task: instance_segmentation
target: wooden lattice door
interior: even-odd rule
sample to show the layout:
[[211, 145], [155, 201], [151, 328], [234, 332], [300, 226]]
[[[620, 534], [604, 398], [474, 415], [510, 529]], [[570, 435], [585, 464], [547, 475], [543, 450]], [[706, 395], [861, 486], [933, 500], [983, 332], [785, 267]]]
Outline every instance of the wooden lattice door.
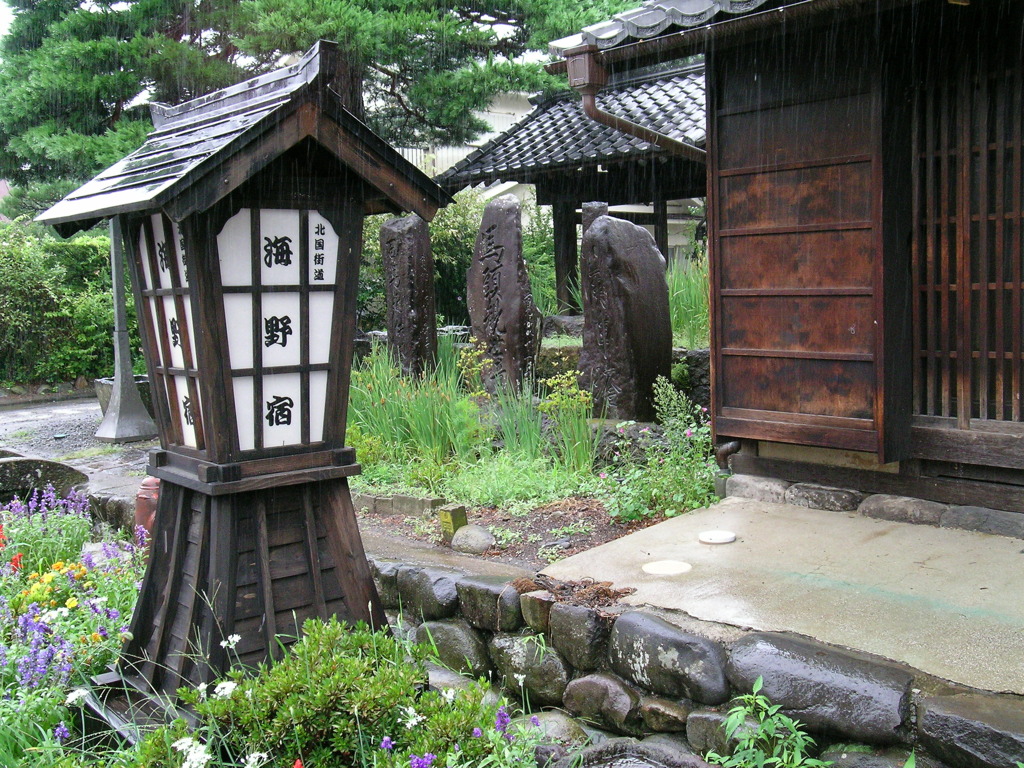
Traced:
[[1024, 435], [1024, 410], [1021, 403], [1024, 288], [1022, 281], [1022, 223], [1024, 195], [1022, 65], [1019, 51], [984, 50], [954, 62], [950, 70], [932, 73], [917, 93], [914, 122], [914, 217], [913, 260], [915, 424], [926, 427], [995, 434]]

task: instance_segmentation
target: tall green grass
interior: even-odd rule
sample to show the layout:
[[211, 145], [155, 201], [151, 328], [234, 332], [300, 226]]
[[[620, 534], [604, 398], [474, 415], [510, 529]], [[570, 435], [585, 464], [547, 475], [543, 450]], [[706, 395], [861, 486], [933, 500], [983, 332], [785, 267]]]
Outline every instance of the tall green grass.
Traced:
[[694, 260], [677, 260], [667, 271], [666, 278], [668, 283], [670, 316], [674, 341], [689, 349], [708, 347], [710, 334], [709, 291], [709, 271], [707, 257]]
[[472, 460], [484, 447], [490, 435], [479, 418], [478, 407], [463, 390], [454, 345], [450, 338], [439, 339], [437, 365], [415, 379], [403, 377], [391, 352], [385, 344], [376, 344], [353, 375], [350, 399], [349, 423], [357, 425], [361, 434], [374, 436], [380, 443], [385, 458], [392, 461], [419, 460], [439, 469], [448, 460]]

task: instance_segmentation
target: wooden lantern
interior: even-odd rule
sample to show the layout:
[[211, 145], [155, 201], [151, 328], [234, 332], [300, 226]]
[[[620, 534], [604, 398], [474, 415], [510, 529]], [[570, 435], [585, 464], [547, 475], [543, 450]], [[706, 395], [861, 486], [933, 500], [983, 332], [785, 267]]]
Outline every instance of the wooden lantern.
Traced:
[[[363, 216], [370, 212], [411, 210], [428, 220], [451, 198], [341, 106], [331, 87], [337, 53], [335, 44], [320, 42], [296, 64], [181, 105], [154, 108], [155, 130], [139, 149], [38, 217], [66, 234], [110, 215], [122, 221], [162, 445], [150, 456], [150, 473], [162, 480], [151, 559], [131, 626], [132, 636], [112, 673], [101, 680], [142, 711], [172, 703], [179, 686], [207, 683], [225, 672], [235, 656], [253, 665], [279, 654], [279, 639], [296, 638], [306, 617], [330, 617], [386, 625], [357, 530], [347, 479], [360, 471], [353, 450], [344, 445], [348, 389], [351, 371]], [[117, 725], [117, 706], [103, 701], [105, 719]], [[234, 634], [241, 637], [230, 656], [222, 643]]]

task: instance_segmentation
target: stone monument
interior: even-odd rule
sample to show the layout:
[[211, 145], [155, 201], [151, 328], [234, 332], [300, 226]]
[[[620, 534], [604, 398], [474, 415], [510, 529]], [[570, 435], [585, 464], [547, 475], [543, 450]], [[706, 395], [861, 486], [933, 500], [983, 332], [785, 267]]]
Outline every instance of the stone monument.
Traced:
[[488, 365], [484, 372], [484, 386], [491, 392], [500, 380], [519, 384], [533, 372], [539, 344], [539, 313], [534, 304], [522, 251], [521, 213], [519, 200], [514, 195], [505, 195], [494, 200], [486, 206], [474, 250], [473, 260], [467, 274], [467, 297], [473, 335], [483, 347]]
[[627, 221], [603, 215], [596, 218], [584, 234], [581, 257], [581, 273], [584, 319], [583, 345], [580, 358], [581, 386], [593, 392], [595, 413], [609, 418], [648, 421], [654, 418], [652, 386], [658, 375], [669, 376], [671, 364], [671, 330], [664, 260], [648, 231]]
[[380, 240], [385, 279], [387, 340], [406, 375], [420, 375], [435, 361], [437, 350], [437, 336], [433, 260], [428, 225], [423, 219], [414, 215], [389, 220], [381, 227]]

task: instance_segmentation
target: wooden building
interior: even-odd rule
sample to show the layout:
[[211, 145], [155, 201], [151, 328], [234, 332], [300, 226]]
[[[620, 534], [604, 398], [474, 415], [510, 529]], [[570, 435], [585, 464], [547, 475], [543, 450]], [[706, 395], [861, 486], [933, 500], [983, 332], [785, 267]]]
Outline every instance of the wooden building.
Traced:
[[600, 108], [697, 151], [688, 155], [660, 147], [640, 137], [586, 118], [579, 96], [570, 92], [539, 100], [530, 114], [437, 177], [437, 182], [450, 193], [481, 183], [513, 181], [535, 185], [538, 203], [552, 206], [557, 294], [561, 308], [570, 309], [578, 264], [576, 227], [580, 220], [578, 210], [584, 202], [601, 201], [612, 205], [653, 204], [653, 214], [633, 215], [635, 223], [653, 225], [656, 242], [667, 257], [668, 233], [668, 201], [704, 196], [706, 182], [702, 148], [705, 139], [704, 68], [698, 64], [627, 73], [609, 83], [597, 99]]
[[734, 471], [1008, 510], [1024, 510], [1024, 407], [1021, 402], [1024, 323], [1024, 62], [1024, 4], [1011, 0], [654, 0], [554, 45], [574, 87], [584, 87], [600, 69], [619, 71], [704, 53], [708, 96], [708, 179], [713, 325], [713, 419], [718, 442], [739, 440], [743, 448], [731, 459]]

